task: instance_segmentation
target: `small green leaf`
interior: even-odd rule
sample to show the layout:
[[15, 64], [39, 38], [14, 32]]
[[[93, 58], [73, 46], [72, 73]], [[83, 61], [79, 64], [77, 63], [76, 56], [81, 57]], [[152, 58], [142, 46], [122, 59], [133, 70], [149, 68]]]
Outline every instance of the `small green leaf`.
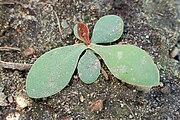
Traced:
[[38, 98], [47, 97], [56, 93], [63, 89], [69, 82], [76, 67], [79, 57], [81, 54], [86, 48], [84, 44], [76, 44], [70, 46], [62, 47], [54, 49], [46, 53], [36, 60], [29, 72], [27, 77], [26, 86], [27, 93], [30, 97], [34, 98]]
[[103, 46], [92, 44], [91, 43], [91, 48], [98, 54], [100, 55], [111, 72], [114, 76], [127, 83], [139, 86], [148, 87], [155, 86], [159, 85], [159, 72], [156, 66], [153, 62], [152, 58], [143, 50], [135, 46], [131, 45], [119, 45], [107, 46]]
[[78, 71], [80, 79], [87, 84], [93, 83], [98, 77], [100, 73], [100, 70], [101, 66], [99, 60], [91, 50], [86, 50], [85, 54], [82, 56], [78, 64]]
[[118, 16], [114, 15], [109, 15], [105, 16], [99, 19], [96, 24], [94, 28], [91, 40], [92, 43], [105, 43], [112, 42], [118, 40], [121, 36], [123, 32], [124, 26], [123, 20]]

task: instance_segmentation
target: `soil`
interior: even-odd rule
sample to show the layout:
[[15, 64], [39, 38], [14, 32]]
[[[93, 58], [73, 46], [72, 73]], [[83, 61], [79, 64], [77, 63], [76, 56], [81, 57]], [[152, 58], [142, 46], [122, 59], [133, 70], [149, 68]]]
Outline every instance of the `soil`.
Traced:
[[[8, 69], [0, 67], [0, 120], [14, 118], [22, 120], [53, 120], [90, 119], [94, 120], [105, 119], [113, 119], [124, 120], [128, 119], [157, 120], [176, 120], [180, 119], [180, 91], [179, 54], [172, 56], [174, 48], [180, 49], [180, 2], [176, 0], [104, 0], [31, 0], [14, 0], [10, 1], [0, 1], [0, 48], [5, 46], [19, 48], [21, 51], [0, 51], [0, 59], [5, 62], [22, 63], [26, 63], [33, 64], [36, 59], [46, 52], [54, 48], [75, 44], [75, 40], [72, 29], [75, 24], [79, 21], [86, 23], [92, 32], [94, 24], [102, 16], [110, 14], [121, 16], [125, 24], [124, 32], [121, 38], [112, 44], [116, 44], [119, 42], [125, 42], [136, 45], [145, 50], [150, 54], [160, 70], [160, 78], [161, 86], [153, 87], [149, 92], [140, 91], [134, 86], [125, 83], [117, 79], [109, 72], [104, 63], [102, 65], [108, 75], [109, 80], [101, 74], [97, 80], [93, 84], [87, 85], [82, 82], [77, 76], [77, 72], [75, 72], [68, 86], [58, 93], [47, 98], [37, 99], [32, 99], [27, 96], [25, 86], [26, 78], [28, 71], [23, 71]], [[102, 111], [90, 111], [89, 106], [95, 99], [104, 99]], [[23, 52], [28, 48], [35, 50], [35, 55], [23, 57]], [[25, 104], [20, 105], [17, 98], [22, 98], [19, 100]]]

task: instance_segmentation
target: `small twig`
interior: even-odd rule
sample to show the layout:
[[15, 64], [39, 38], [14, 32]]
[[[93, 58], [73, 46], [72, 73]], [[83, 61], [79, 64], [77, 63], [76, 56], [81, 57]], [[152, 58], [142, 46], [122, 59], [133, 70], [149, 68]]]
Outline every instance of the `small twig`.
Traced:
[[134, 119], [135, 119], [135, 116], [133, 112], [132, 113], [132, 109], [127, 105], [129, 104], [127, 104], [123, 101], [119, 101], [121, 102], [129, 109]]
[[60, 22], [57, 14], [55, 10], [53, 10], [54, 13], [56, 17], [57, 21], [58, 27], [60, 34], [61, 35], [62, 35], [62, 31], [60, 26]]
[[19, 48], [9, 47], [0, 47], [0, 51], [20, 51], [20, 49]]
[[[54, 13], [56, 17], [57, 21], [57, 23], [60, 35], [62, 36], [62, 32], [59, 19], [57, 14], [55, 10], [53, 10]], [[64, 44], [64, 43], [61, 39], [61, 43]]]
[[28, 64], [16, 63], [8, 62], [0, 61], [0, 67], [8, 69], [18, 70], [23, 71], [27, 71], [31, 68], [32, 64]]
[[17, 2], [11, 1], [0, 1], [0, 5], [11, 5], [16, 3]]

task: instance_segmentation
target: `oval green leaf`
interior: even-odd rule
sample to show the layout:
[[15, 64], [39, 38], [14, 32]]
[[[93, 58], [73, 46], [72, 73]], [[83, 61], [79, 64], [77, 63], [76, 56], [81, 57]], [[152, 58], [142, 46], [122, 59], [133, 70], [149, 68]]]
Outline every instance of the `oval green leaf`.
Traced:
[[114, 76], [123, 81], [130, 84], [138, 86], [147, 87], [155, 86], [159, 85], [159, 72], [151, 57], [143, 50], [135, 46], [131, 45], [117, 45], [107, 46], [103, 46], [92, 44], [91, 43], [91, 48], [98, 54], [100, 55], [111, 72]]
[[86, 48], [84, 44], [76, 44], [70, 46], [62, 47], [54, 49], [46, 53], [36, 60], [29, 72], [27, 78], [26, 83], [26, 87], [27, 93], [30, 97], [34, 98], [38, 98], [47, 97], [56, 93], [63, 89], [69, 82], [75, 69], [76, 68], [79, 57], [81, 54]]
[[82, 56], [78, 64], [78, 73], [81, 80], [87, 84], [93, 83], [98, 77], [100, 73], [100, 70], [101, 66], [99, 60], [91, 50], [86, 50], [85, 54]]
[[91, 43], [105, 43], [112, 42], [118, 40], [121, 36], [123, 32], [124, 26], [123, 20], [118, 16], [114, 15], [109, 15], [105, 16], [99, 19], [95, 25], [92, 36], [91, 41]]

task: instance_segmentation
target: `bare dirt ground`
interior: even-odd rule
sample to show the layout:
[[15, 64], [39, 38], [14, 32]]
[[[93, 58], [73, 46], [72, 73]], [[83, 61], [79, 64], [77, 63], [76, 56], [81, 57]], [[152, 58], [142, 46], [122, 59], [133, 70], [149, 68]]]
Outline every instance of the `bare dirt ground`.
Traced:
[[[147, 93], [140, 91], [135, 87], [127, 84], [117, 79], [111, 74], [102, 62], [102, 66], [108, 74], [108, 80], [101, 74], [97, 81], [90, 85], [86, 85], [77, 77], [77, 73], [75, 72], [68, 86], [60, 92], [50, 97], [41, 99], [32, 99], [27, 96], [25, 86], [26, 78], [28, 71], [8, 69], [0, 65], [0, 119], [8, 119], [15, 117], [21, 120], [58, 120], [85, 119], [89, 120], [102, 119], [120, 119], [124, 120], [128, 119], [157, 120], [176, 120], [180, 119], [180, 90], [179, 55], [178, 51], [180, 47], [180, 2], [177, 0], [161, 0], [157, 1], [147, 0], [51, 0], [19, 0], [4, 1], [0, 0], [0, 60], [6, 62], [29, 64], [33, 64], [36, 59], [44, 53], [54, 48], [74, 44], [75, 40], [72, 29], [75, 24], [79, 21], [86, 23], [92, 32], [93, 26], [100, 17], [105, 15], [112, 14], [121, 16], [124, 21], [125, 25], [123, 36], [119, 40], [112, 44], [116, 44], [121, 41], [136, 45], [145, 50], [152, 56], [160, 71], [160, 79], [161, 85], [153, 88]], [[95, 99], [103, 99], [103, 110], [95, 112], [90, 111], [89, 106]], [[23, 57], [23, 52], [28, 48], [35, 50], [35, 56], [32, 55]], [[24, 103], [21, 107], [18, 100]], [[4, 47], [12, 47], [5, 50]]]

